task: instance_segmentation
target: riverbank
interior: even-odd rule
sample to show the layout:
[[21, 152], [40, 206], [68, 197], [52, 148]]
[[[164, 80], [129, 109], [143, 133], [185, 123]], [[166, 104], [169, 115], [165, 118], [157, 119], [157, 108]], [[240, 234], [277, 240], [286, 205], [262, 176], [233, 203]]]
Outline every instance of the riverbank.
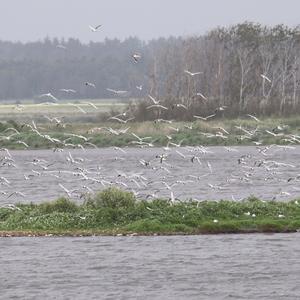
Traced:
[[0, 123], [0, 146], [9, 149], [38, 149], [61, 148], [89, 148], [115, 146], [121, 147], [130, 146], [134, 147], [139, 146], [145, 147], [162, 146], [172, 147], [177, 145], [186, 146], [208, 145], [206, 146], [222, 145], [226, 146], [233, 145], [245, 145], [298, 144], [300, 140], [300, 119], [295, 117], [283, 119], [264, 119], [256, 121], [252, 118], [248, 117], [247, 118], [227, 120], [223, 119], [196, 120], [193, 122], [130, 122], [123, 124], [109, 122], [103, 123], [72, 123], [68, 124], [60, 123], [56, 124], [42, 123], [35, 124], [36, 128], [31, 124], [19, 124], [13, 121], [5, 123]]
[[128, 235], [185, 235], [231, 233], [295, 232], [300, 229], [300, 199], [287, 202], [280, 202], [272, 201], [266, 202], [252, 197], [242, 202], [228, 201], [201, 201], [173, 202], [169, 200], [157, 199], [151, 201], [137, 200], [133, 194], [113, 188], [110, 188], [86, 199], [83, 204], [79, 205], [65, 198], [60, 198], [55, 201], [38, 204], [26, 204], [8, 205], [0, 207], [0, 236], [76, 236], [109, 235], [117, 236]]

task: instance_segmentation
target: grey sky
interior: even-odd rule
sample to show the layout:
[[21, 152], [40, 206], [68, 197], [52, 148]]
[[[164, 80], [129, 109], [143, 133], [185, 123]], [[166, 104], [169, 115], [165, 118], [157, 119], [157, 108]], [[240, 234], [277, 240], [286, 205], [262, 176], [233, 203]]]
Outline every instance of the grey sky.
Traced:
[[[33, 41], [47, 37], [75, 37], [84, 42], [92, 41], [102, 41], [105, 37], [123, 39], [129, 36], [137, 36], [143, 40], [172, 35], [187, 35], [200, 34], [219, 25], [229, 25], [248, 20], [270, 25], [281, 23], [293, 26], [300, 23], [299, 13], [300, 9], [300, 0], [294, 0], [170, 0], [59, 0], [1, 0], [0, 23], [0, 39], [15, 41]], [[87, 25], [97, 25], [103, 24], [102, 30], [96, 33], [91, 33]]]

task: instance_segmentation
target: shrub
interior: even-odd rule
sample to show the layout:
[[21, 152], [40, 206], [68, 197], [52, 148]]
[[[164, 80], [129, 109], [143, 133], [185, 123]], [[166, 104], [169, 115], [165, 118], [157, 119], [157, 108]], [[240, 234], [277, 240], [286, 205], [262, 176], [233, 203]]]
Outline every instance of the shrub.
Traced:
[[61, 213], [68, 212], [75, 212], [78, 210], [78, 206], [73, 202], [67, 199], [62, 197], [53, 202], [47, 202], [40, 205], [40, 208], [43, 213], [47, 213], [48, 214], [54, 212], [63, 212]]
[[135, 203], [136, 203], [136, 199], [133, 193], [125, 191], [123, 191], [117, 188], [113, 187], [108, 189], [107, 189], [97, 194], [94, 198], [89, 200], [89, 204], [94, 203], [95, 207], [99, 207], [112, 208], [114, 209], [119, 208], [129, 208], [134, 207]]

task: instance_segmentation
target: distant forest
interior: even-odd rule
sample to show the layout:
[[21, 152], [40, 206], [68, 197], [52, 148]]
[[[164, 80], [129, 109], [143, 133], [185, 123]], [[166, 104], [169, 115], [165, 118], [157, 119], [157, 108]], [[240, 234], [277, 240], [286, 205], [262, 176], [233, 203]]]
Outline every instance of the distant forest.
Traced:
[[[122, 41], [115, 39], [107, 39], [103, 42], [84, 44], [75, 39], [64, 40], [48, 39], [24, 44], [4, 41], [0, 41], [0, 100], [37, 98], [40, 94], [50, 92], [58, 98], [113, 98], [117, 96], [106, 88], [127, 91], [126, 98], [145, 98], [134, 110], [139, 119], [150, 119], [158, 116], [156, 112], [146, 107], [150, 103], [149, 94], [163, 105], [171, 109], [160, 111], [159, 116], [168, 118], [191, 119], [194, 114], [204, 115], [224, 110], [228, 116], [235, 116], [247, 113], [255, 113], [261, 115], [288, 115], [300, 112], [299, 98], [300, 94], [300, 31], [298, 27], [290, 28], [283, 25], [268, 27], [254, 23], [245, 22], [231, 27], [217, 28], [201, 36], [161, 38], [145, 42], [133, 37]], [[78, 92], [74, 95], [58, 91], [62, 89], [73, 89]], [[132, 57], [133, 53], [139, 53], [141, 57], [136, 64]], [[86, 87], [85, 82], [95, 83], [96, 88]], [[142, 86], [142, 90], [136, 87]]]

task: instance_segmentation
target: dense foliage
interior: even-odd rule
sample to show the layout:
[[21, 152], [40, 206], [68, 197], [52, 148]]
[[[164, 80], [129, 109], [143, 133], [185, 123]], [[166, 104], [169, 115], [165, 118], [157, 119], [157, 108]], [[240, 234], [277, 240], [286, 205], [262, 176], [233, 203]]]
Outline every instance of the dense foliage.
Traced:
[[300, 206], [297, 201], [285, 202], [265, 202], [253, 197], [241, 202], [227, 201], [202, 201], [173, 202], [169, 200], [157, 199], [151, 201], [137, 200], [132, 193], [119, 190], [115, 188], [111, 188], [88, 198], [84, 204], [78, 205], [65, 198], [61, 198], [53, 202], [48, 202], [40, 204], [21, 204], [4, 206], [0, 208], [0, 235], [47, 234], [46, 233], [79, 235], [84, 234], [128, 234], [132, 233], [147, 234], [172, 234], [227, 233], [250, 232], [278, 232], [295, 231], [300, 228]]

